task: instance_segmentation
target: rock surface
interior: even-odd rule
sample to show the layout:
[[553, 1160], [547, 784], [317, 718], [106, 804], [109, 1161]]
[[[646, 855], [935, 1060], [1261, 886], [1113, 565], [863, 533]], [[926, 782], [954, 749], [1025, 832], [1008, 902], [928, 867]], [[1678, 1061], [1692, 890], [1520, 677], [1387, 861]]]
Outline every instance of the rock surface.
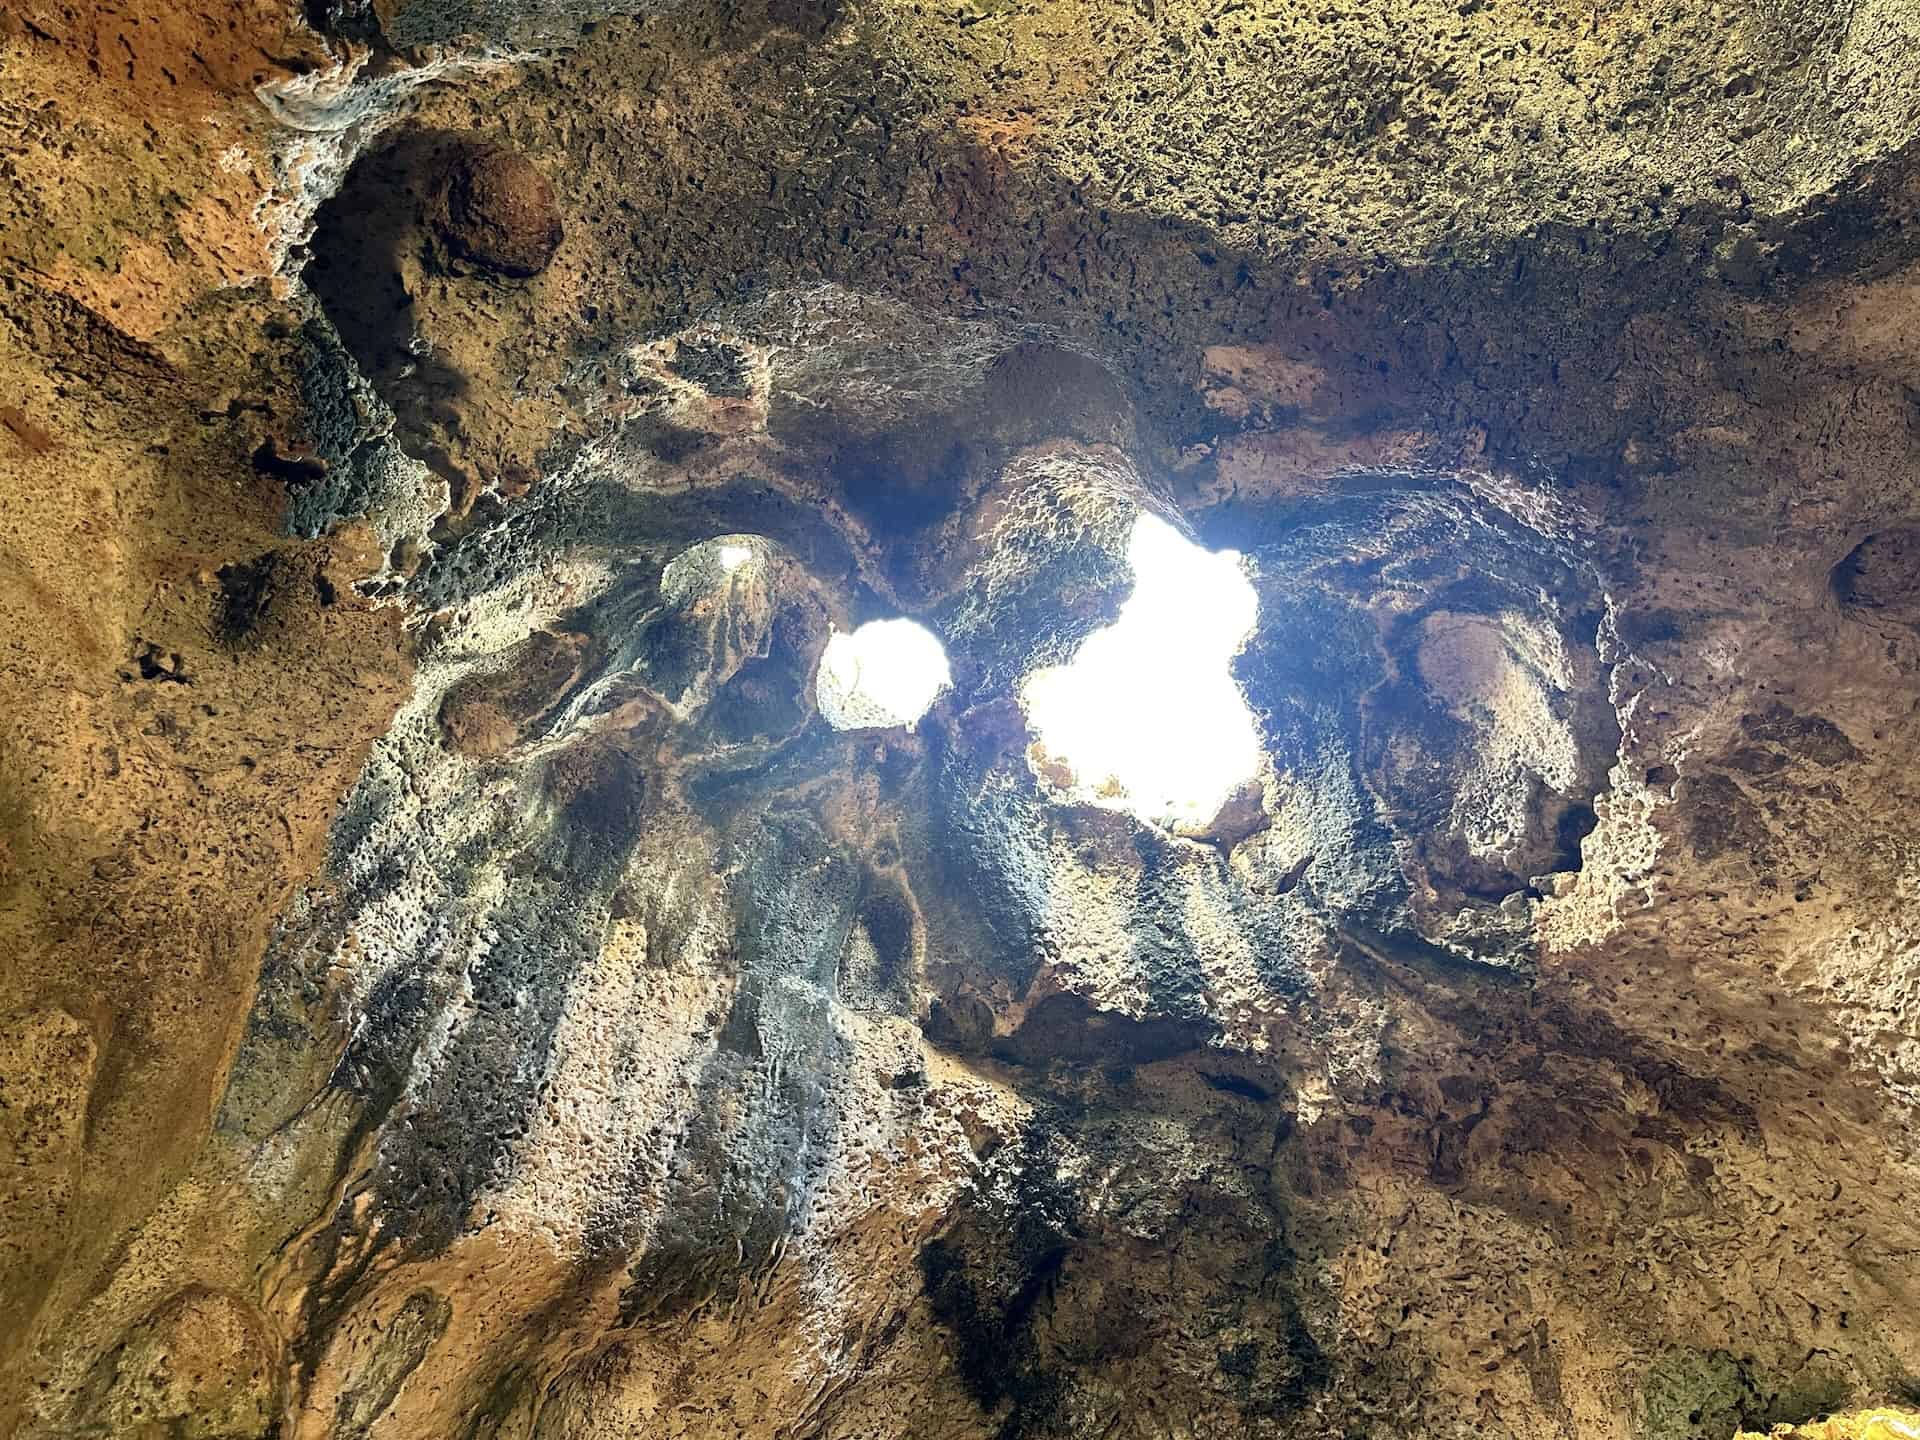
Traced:
[[462, 146], [449, 161], [436, 198], [436, 227], [454, 254], [506, 276], [527, 278], [548, 266], [563, 235], [552, 185], [525, 157], [500, 146]]
[[[0, 1432], [28, 1437], [675, 1437], [1566, 1436], [1900, 1435], [1920, 1376], [1920, 772], [1920, 14], [1905, 0], [1746, 9], [1675, 0], [1569, 6], [1374, 0], [1344, 8], [1068, 0], [240, 4], [212, 9], [24, 1], [0, 10], [0, 608], [8, 724], [0, 751]], [[1233, 662], [1266, 762], [1214, 821], [1170, 833], [1036, 769], [1020, 688], [1118, 613], [1142, 511], [1243, 556], [1260, 620]], [[901, 614], [940, 636], [953, 683], [914, 727], [834, 730], [814, 690], [829, 636]]]

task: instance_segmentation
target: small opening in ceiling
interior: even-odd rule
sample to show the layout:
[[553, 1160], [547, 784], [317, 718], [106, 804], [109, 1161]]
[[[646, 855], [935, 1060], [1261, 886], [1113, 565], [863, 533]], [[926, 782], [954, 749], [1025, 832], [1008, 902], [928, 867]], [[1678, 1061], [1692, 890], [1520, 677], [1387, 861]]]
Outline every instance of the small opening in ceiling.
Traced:
[[931, 631], [911, 620], [897, 618], [866, 623], [852, 632], [836, 632], [830, 638], [822, 658], [816, 692], [820, 712], [833, 727], [840, 730], [914, 725], [950, 683], [950, 671], [943, 645]]
[[670, 601], [681, 600], [753, 575], [752, 567], [765, 549], [766, 541], [751, 535], [740, 534], [719, 537], [698, 543], [678, 555], [665, 566], [660, 577], [661, 596]]
[[1209, 822], [1236, 788], [1256, 775], [1263, 759], [1257, 727], [1229, 665], [1256, 621], [1258, 600], [1235, 551], [1204, 551], [1157, 517], [1143, 512], [1134, 526], [1127, 553], [1136, 583], [1114, 624], [1087, 637], [1070, 663], [1036, 671], [1024, 686], [1023, 702], [1036, 742], [1029, 755], [1040, 778], [1073, 798], [1125, 809], [1151, 822], [1170, 825]]

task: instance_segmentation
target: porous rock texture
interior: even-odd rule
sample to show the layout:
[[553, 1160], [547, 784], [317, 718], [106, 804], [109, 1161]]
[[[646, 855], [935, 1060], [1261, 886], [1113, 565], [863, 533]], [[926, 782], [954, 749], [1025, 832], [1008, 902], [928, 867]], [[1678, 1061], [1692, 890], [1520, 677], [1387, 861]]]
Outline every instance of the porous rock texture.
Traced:
[[[1902, 1402], [1920, 1366], [1920, 11], [1908, 0], [1355, 0], [1325, 7], [1204, 0], [244, 0], [6, 0], [0, 7], [0, 677], [0, 1432], [28, 1437], [754, 1437], [1704, 1437], [1913, 1433]], [[1142, 510], [1243, 555], [1261, 616], [1234, 664], [1268, 758], [1218, 821], [1169, 834], [1035, 765], [1019, 686], [1117, 613]], [[954, 682], [918, 726], [835, 731], [816, 712], [818, 657], [832, 632], [896, 614], [941, 636]]]

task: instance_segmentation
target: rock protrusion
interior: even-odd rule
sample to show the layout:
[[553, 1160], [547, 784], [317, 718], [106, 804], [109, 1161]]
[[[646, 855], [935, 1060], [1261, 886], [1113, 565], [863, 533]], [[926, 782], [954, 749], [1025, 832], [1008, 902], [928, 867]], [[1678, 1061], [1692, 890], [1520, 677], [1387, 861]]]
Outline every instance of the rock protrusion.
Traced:
[[540, 273], [550, 263], [562, 239], [563, 229], [552, 183], [532, 162], [515, 150], [494, 144], [472, 144], [461, 147], [450, 160], [436, 197], [434, 220], [439, 235], [455, 255], [506, 277], [527, 278]]
[[1884, 530], [1867, 537], [1836, 566], [1831, 580], [1836, 597], [1848, 612], [1858, 615], [1873, 615], [1906, 623], [1920, 623], [1920, 527], [1904, 526]]

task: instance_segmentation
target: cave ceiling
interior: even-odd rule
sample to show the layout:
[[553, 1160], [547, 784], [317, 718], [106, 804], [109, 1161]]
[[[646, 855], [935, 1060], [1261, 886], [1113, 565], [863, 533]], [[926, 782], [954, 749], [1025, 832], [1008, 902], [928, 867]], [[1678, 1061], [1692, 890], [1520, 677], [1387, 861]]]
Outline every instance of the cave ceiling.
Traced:
[[[1266, 0], [232, 0], [3, 0], [0, 15], [0, 1433], [38, 1440], [1059, 1440], [1299, 1436], [1711, 1440], [1793, 1424], [1811, 1438], [1920, 1432], [1920, 7], [1911, 0], [1354, 0], [1317, 7]], [[1142, 525], [1251, 589], [1252, 628], [1219, 649], [1258, 762], [1189, 815], [1152, 812], [1039, 736], [1028, 696], [1146, 596]], [[930, 707], [896, 717], [827, 647], [908, 620], [939, 641]], [[1204, 703], [1142, 648], [1113, 726]], [[1171, 659], [1202, 650], [1199, 582], [1169, 585]], [[1148, 748], [1192, 758], [1216, 744], [1197, 710]]]

